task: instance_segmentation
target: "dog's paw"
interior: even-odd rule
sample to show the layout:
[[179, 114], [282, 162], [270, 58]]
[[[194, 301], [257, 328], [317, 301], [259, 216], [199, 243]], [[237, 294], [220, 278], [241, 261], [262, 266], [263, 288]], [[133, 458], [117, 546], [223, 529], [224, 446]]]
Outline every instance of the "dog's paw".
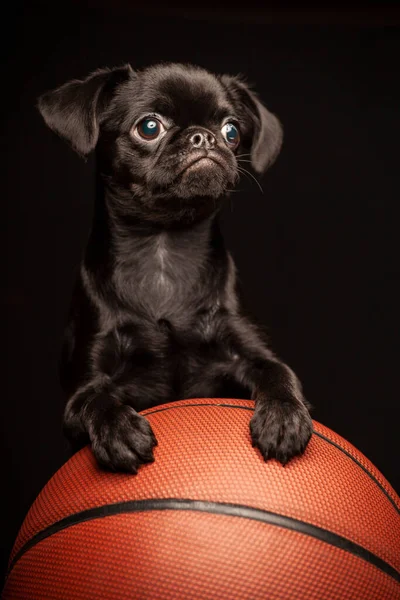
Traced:
[[293, 457], [303, 453], [311, 437], [313, 428], [311, 416], [303, 403], [298, 401], [292, 402], [275, 400], [271, 399], [256, 403], [256, 408], [250, 423], [250, 428], [253, 447], [257, 447], [265, 460], [276, 458], [283, 466]]
[[103, 412], [97, 414], [92, 420], [89, 431], [93, 454], [100, 465], [107, 470], [127, 472], [135, 474], [141, 464], [154, 462], [153, 449], [158, 443], [147, 419], [139, 414], [129, 405], [118, 404], [108, 408]]

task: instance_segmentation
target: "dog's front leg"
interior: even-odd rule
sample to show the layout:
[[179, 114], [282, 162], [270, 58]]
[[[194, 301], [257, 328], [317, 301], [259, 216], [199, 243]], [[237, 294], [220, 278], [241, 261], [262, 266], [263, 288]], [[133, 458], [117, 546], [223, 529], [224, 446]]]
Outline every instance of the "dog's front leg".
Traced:
[[312, 421], [307, 407], [308, 403], [304, 398], [301, 385], [295, 373], [285, 364], [277, 359], [262, 340], [255, 327], [243, 318], [230, 324], [228, 338], [231, 347], [229, 352], [235, 356], [231, 371], [236, 380], [249, 389], [255, 402], [255, 411], [250, 423], [250, 428], [253, 445], [259, 449], [264, 459], [275, 458], [283, 464], [287, 463], [291, 458], [304, 452], [312, 433]]
[[77, 390], [67, 403], [64, 415], [64, 429], [72, 443], [89, 437], [93, 452], [99, 464], [109, 470], [136, 473], [140, 464], [154, 461], [153, 449], [157, 442], [148, 421], [135, 410], [144, 407], [147, 401], [161, 400], [155, 396], [162, 394], [162, 382], [158, 381], [151, 364], [154, 358], [150, 352], [145, 352], [134, 341], [135, 337], [127, 327], [122, 327], [97, 338], [92, 350], [93, 361], [91, 379]]

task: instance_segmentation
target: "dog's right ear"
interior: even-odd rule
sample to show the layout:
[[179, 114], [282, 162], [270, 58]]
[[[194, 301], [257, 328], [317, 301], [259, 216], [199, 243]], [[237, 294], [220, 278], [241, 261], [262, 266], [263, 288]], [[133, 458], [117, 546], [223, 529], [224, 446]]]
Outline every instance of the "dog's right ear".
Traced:
[[128, 65], [112, 69], [101, 69], [96, 71], [83, 80], [73, 80], [52, 91], [47, 92], [38, 99], [38, 108], [46, 123], [50, 128], [64, 139], [82, 156], [86, 156], [95, 148], [99, 135], [99, 127], [102, 117], [117, 86], [133, 77], [133, 69]]

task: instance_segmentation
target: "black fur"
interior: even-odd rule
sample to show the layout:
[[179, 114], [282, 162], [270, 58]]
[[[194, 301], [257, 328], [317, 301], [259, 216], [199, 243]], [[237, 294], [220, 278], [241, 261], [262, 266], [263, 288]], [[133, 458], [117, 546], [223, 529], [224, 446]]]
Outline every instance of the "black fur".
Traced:
[[[243, 312], [236, 283], [234, 262], [224, 246], [218, 223], [218, 212], [238, 178], [238, 156], [246, 152], [256, 173], [263, 173], [279, 153], [282, 136], [281, 124], [263, 105], [242, 80], [225, 75], [217, 77], [198, 67], [164, 63], [136, 73], [128, 66], [97, 71], [83, 81], [73, 81], [39, 98], [39, 109], [47, 124], [83, 156], [96, 149], [99, 178], [99, 187], [93, 225], [74, 296], [64, 349], [62, 381], [70, 396], [65, 412], [65, 430], [76, 448], [90, 441], [97, 460], [105, 468], [135, 473], [141, 463], [153, 461], [153, 447], [157, 443], [148, 421], [136, 411], [174, 400], [197, 397], [255, 398], [256, 406], [250, 425], [252, 440], [265, 459], [275, 457], [284, 465], [290, 458], [303, 452], [311, 435], [312, 423], [299, 382], [292, 370], [276, 358], [258, 329]], [[166, 131], [156, 142], [143, 141], [137, 134], [136, 125], [146, 115], [157, 115]], [[220, 130], [227, 119], [236, 124], [242, 134], [239, 148], [230, 148]]]

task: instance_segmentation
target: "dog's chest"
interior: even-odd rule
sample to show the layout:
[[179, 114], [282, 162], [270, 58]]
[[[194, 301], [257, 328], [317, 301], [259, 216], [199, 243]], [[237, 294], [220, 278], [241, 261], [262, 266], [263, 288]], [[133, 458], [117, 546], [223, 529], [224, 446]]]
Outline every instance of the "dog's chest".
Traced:
[[183, 276], [184, 265], [179, 256], [173, 256], [173, 251], [169, 248], [161, 237], [149, 254], [144, 264], [144, 268], [138, 278], [139, 288], [139, 292], [143, 301], [148, 300], [150, 304], [154, 304], [154, 308], [161, 305], [171, 305], [183, 286]]
[[164, 318], [176, 322], [188, 318], [194, 303], [194, 298], [198, 296], [201, 267], [200, 261], [182, 246], [171, 243], [167, 236], [161, 234], [145, 248], [141, 248], [131, 260], [123, 266], [122, 276], [125, 280], [122, 285], [128, 295], [127, 299], [133, 308], [143, 312], [153, 319], [159, 319]]

